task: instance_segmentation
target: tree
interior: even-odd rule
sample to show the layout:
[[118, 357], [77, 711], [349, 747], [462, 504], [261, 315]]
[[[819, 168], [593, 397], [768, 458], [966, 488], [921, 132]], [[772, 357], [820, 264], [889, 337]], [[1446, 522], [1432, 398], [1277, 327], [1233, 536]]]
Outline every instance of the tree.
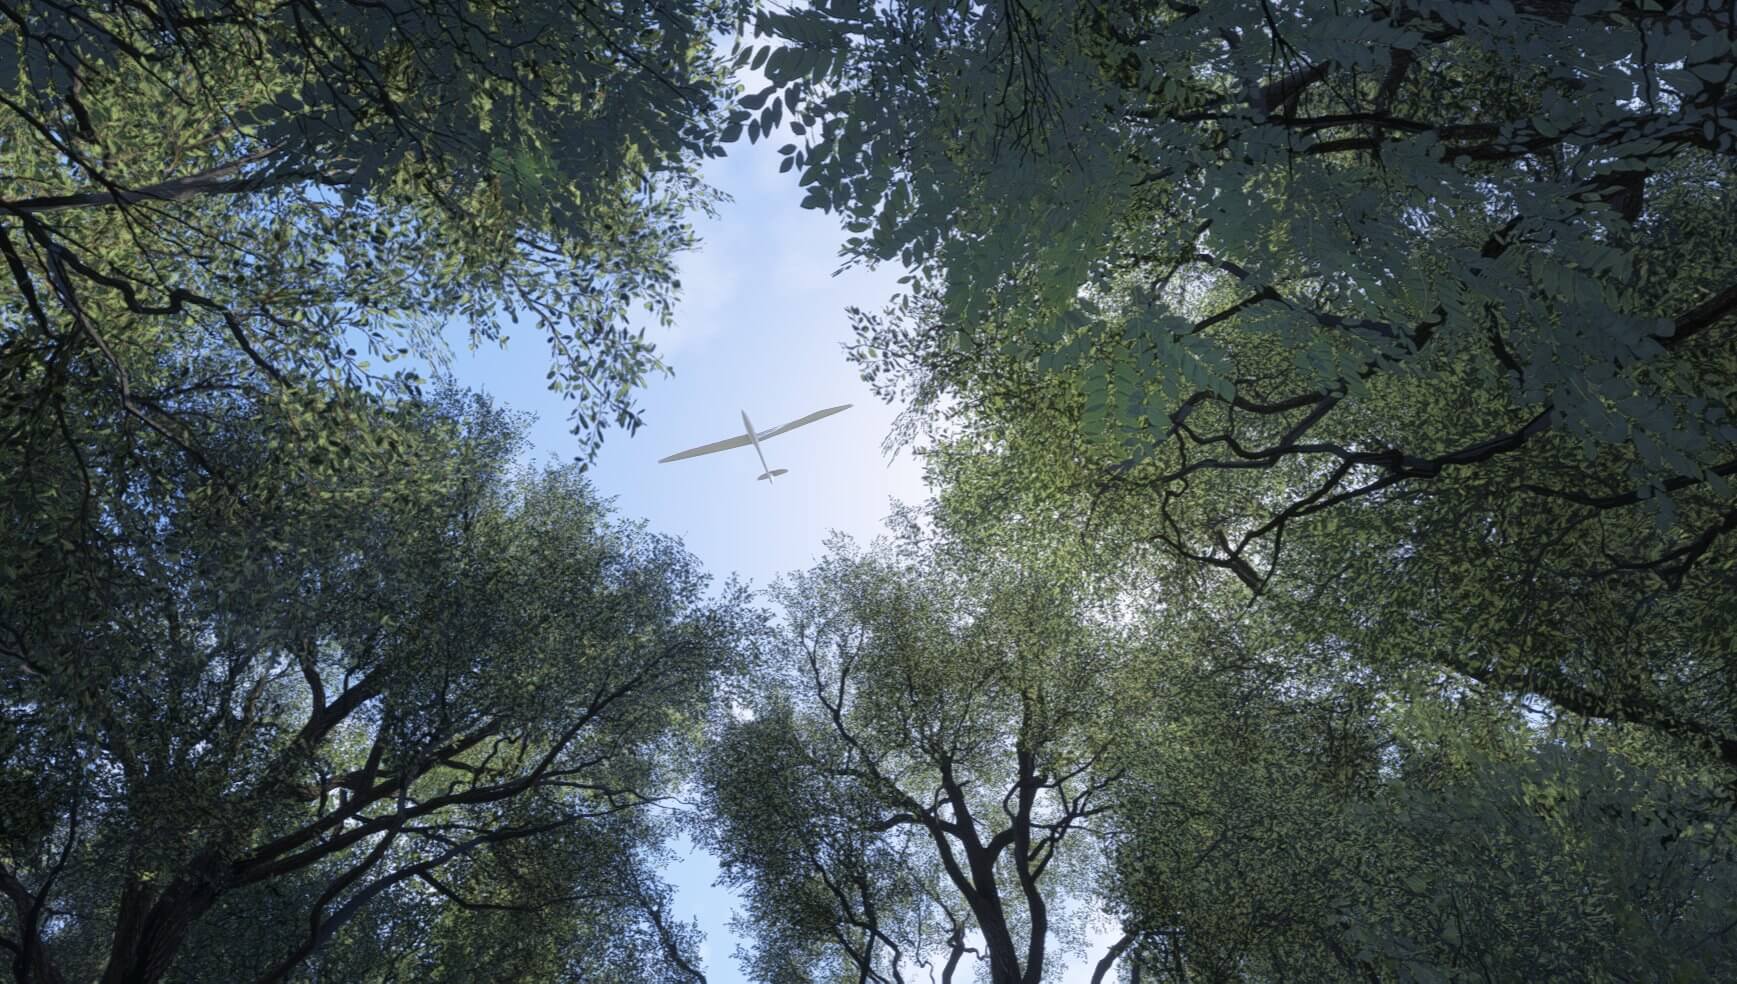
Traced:
[[173, 447], [143, 468], [141, 446], [111, 427], [105, 441], [64, 444], [52, 460], [9, 445], [0, 454], [8, 533], [0, 560], [0, 780], [1, 942], [18, 982], [81, 980], [142, 984], [166, 979], [539, 980], [605, 965], [649, 979], [694, 979], [691, 931], [669, 920], [666, 895], [651, 872], [665, 823], [652, 810], [681, 780], [687, 748], [748, 624], [733, 593], [704, 601], [704, 578], [678, 544], [615, 522], [572, 468], [514, 473], [522, 424], [479, 402], [450, 393], [428, 408], [400, 407], [379, 418], [401, 448], [391, 461], [361, 458], [314, 485], [281, 417], [257, 408], [222, 406], [203, 422], [203, 453], [222, 471], [258, 475], [257, 488], [279, 490], [241, 506]]
[[61, 440], [57, 409], [68, 402], [107, 402], [140, 431], [202, 461], [195, 418], [212, 392], [232, 392], [303, 415], [340, 392], [345, 413], [368, 393], [405, 396], [445, 350], [439, 335], [451, 322], [467, 323], [473, 343], [507, 340], [502, 322], [528, 318], [551, 347], [550, 386], [575, 399], [572, 423], [590, 454], [608, 425], [638, 426], [631, 392], [659, 362], [628, 316], [640, 304], [666, 318], [674, 283], [671, 253], [692, 243], [684, 214], [711, 201], [693, 172], [702, 156], [720, 153], [715, 137], [733, 90], [709, 42], [746, 9], [737, 2], [464, 3], [218, 0], [100, 4], [54, 1], [7, 6], [0, 48], [0, 255], [8, 272], [0, 333], [0, 403], [7, 442]]
[[906, 516], [895, 540], [867, 553], [836, 540], [823, 563], [782, 583], [783, 629], [771, 653], [764, 698], [722, 722], [702, 766], [708, 843], [719, 855], [727, 881], [745, 890], [753, 970], [761, 981], [849, 979], [898, 983], [926, 966], [950, 982], [970, 954], [997, 984], [1042, 981], [1054, 936], [1066, 934], [1065, 905], [1092, 869], [1094, 827], [1113, 801], [1119, 776], [1104, 764], [1131, 696], [1120, 689], [1123, 671], [1137, 658], [1075, 582], [969, 553]]
[[1645, 978], [1721, 981], [1737, 963], [1728, 916], [1737, 881], [1737, 833], [1721, 767], [1644, 728], [1585, 721], [1420, 666], [1385, 667], [1345, 641], [1306, 636], [1279, 606], [1248, 607], [1236, 582], [1165, 583], [1125, 568], [1119, 555], [1093, 557], [1066, 549], [1068, 530], [1004, 523], [965, 531], [944, 522], [923, 532], [905, 516], [895, 540], [863, 553], [840, 543], [820, 566], [782, 584], [783, 628], [749, 700], [720, 720], [699, 771], [704, 807], [698, 827], [745, 898], [750, 978], [776, 982], [957, 980], [974, 968], [994, 980], [1045, 981], [1085, 912], [1109, 913], [1123, 933], [1106, 952], [1091, 952], [1093, 979], [1385, 982]]
[[1354, 598], [1341, 628], [1388, 641], [1392, 659], [1428, 656], [1501, 689], [1535, 692], [1582, 714], [1633, 721], [1697, 743], [1737, 766], [1737, 703], [1726, 612], [1734, 570], [1724, 538], [1735, 527], [1731, 333], [1737, 298], [1732, 235], [1731, 10], [1710, 3], [1516, 3], [1027, 5], [821, 4], [759, 20], [784, 49], [765, 69], [806, 139], [787, 149], [813, 204], [842, 214], [852, 257], [901, 260], [915, 268], [913, 291], [887, 312], [858, 318], [864, 368], [936, 429], [935, 462], [966, 507], [1065, 517], [1123, 544], [1160, 546], [1169, 557], [1232, 574], [1253, 592], [1317, 604], [1314, 625]]
[[1737, 845], [1719, 768], [1638, 727], [1593, 725], [1467, 689], [1438, 674], [1373, 672], [1347, 651], [1329, 657], [1283, 622], [1244, 608], [1225, 590], [1148, 623], [1153, 659], [1146, 713], [1129, 721], [1117, 761], [1127, 774], [1109, 827], [1114, 861], [1101, 889], [1136, 941], [1123, 960], [1140, 965], [1142, 981], [1300, 980], [1352, 982], [1530, 980], [1722, 980], [1737, 963], [1728, 916], [1737, 881]]

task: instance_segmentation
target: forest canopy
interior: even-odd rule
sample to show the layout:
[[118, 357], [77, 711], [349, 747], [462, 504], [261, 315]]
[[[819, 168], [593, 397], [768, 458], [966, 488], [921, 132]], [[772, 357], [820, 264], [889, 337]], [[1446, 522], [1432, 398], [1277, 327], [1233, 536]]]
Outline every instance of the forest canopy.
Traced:
[[749, 99], [784, 100], [806, 137], [784, 148], [811, 203], [841, 216], [849, 256], [910, 265], [911, 288], [884, 312], [858, 312], [856, 358], [886, 396], [910, 399], [911, 438], [924, 444], [947, 501], [961, 511], [1073, 524], [1106, 548], [1161, 555], [1184, 577], [1216, 568], [1307, 621], [1404, 662], [1423, 658], [1503, 690], [1534, 692], [1575, 713], [1631, 721], [1707, 747], [1737, 767], [1733, 566], [1725, 539], [1737, 527], [1734, 315], [1737, 308], [1733, 213], [1732, 10], [1714, 3], [1504, 3], [1095, 4], [1089, 5], [820, 4], [760, 18], [769, 86]]
[[[1070, 962], [1101, 979], [1188, 981], [1714, 980], [1737, 963], [1730, 914], [1737, 892], [1729, 771], [1634, 726], [1522, 714], [1503, 694], [1377, 669], [1352, 646], [1330, 653], [1283, 618], [1241, 605], [1235, 582], [1184, 597], [1159, 584], [1032, 560], [1024, 551], [985, 553], [981, 528], [965, 539], [942, 518], [905, 514], [887, 539], [868, 551], [838, 540], [818, 566], [781, 584], [782, 624], [758, 673], [760, 700], [719, 723], [701, 765], [709, 843], [746, 901], [747, 968], [754, 980], [1043, 982]], [[1032, 547], [1030, 533], [1002, 528], [997, 540]]]
[[52, 0], [7, 8], [0, 54], [1, 255], [8, 271], [7, 337], [0, 356], [11, 442], [36, 438], [60, 399], [100, 402], [197, 454], [190, 416], [215, 393], [239, 393], [300, 415], [335, 383], [347, 392], [405, 396], [445, 353], [441, 333], [456, 320], [474, 343], [501, 341], [521, 321], [550, 348], [549, 385], [569, 394], [581, 452], [593, 452], [606, 426], [637, 427], [632, 390], [662, 365], [629, 316], [643, 305], [667, 319], [674, 285], [672, 254], [693, 242], [686, 215], [711, 201], [694, 168], [714, 153], [732, 86], [709, 39], [747, 11], [743, 3], [617, 4], [205, 0], [100, 4]]
[[[657, 807], [680, 787], [684, 754], [748, 632], [739, 597], [705, 598], [703, 576], [679, 545], [615, 521], [572, 469], [519, 470], [522, 422], [477, 400], [449, 394], [432, 406], [392, 415], [402, 452], [392, 469], [351, 468], [334, 487], [237, 509], [204, 491], [202, 472], [179, 456], [141, 483], [101, 482], [77, 505], [94, 519], [71, 549], [36, 553], [33, 567], [0, 581], [0, 644], [6, 657], [3, 823], [9, 947], [18, 980], [427, 980], [552, 979], [633, 962], [650, 978], [687, 979], [695, 954], [654, 871], [667, 819]], [[238, 416], [205, 446], [220, 465], [294, 484], [300, 462], [262, 447], [264, 420]], [[95, 475], [129, 475], [126, 446], [86, 449]]]
[[[1737, 220], [1737, 10], [1706, 0], [1004, 3], [698, 0], [43, 0], [0, 7], [0, 951], [18, 984], [256, 981], [700, 981], [729, 977], [728, 940], [704, 940], [668, 880], [679, 837], [710, 851], [736, 904], [737, 971], [765, 984], [1192, 982], [1724, 981], [1737, 978]], [[584, 475], [607, 432], [639, 427], [641, 387], [666, 367], [643, 329], [672, 318], [693, 220], [720, 201], [702, 166], [775, 137], [784, 193], [837, 218], [844, 263], [899, 264], [906, 275], [884, 309], [852, 311], [845, 356], [903, 416], [888, 442], [923, 456], [929, 501], [894, 506], [877, 539], [837, 535], [764, 592], [708, 576], [681, 543], [629, 518]], [[448, 375], [448, 342], [545, 346], [575, 434], [564, 466], [530, 464], [527, 419]]]

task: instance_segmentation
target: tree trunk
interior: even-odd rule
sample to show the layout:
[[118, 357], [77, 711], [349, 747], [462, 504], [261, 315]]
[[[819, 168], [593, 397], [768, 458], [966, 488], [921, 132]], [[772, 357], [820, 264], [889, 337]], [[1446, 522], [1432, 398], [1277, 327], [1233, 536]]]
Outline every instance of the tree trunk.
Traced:
[[148, 883], [134, 877], [124, 889], [108, 962], [100, 984], [157, 984], [167, 974], [194, 921], [208, 910], [222, 891], [218, 876], [223, 866], [214, 857], [203, 855], [195, 858], [188, 870], [159, 895], [152, 892]]
[[64, 978], [50, 959], [40, 940], [40, 926], [37, 914], [33, 912], [29, 921], [30, 925], [21, 928], [20, 948], [12, 962], [14, 978], [17, 984], [64, 984]]
[[1000, 900], [993, 871], [993, 862], [981, 857], [982, 851], [971, 851], [970, 860], [973, 878], [978, 890], [978, 896], [972, 906], [988, 952], [992, 984], [1025, 984], [1017, 949], [1007, 922], [1005, 910]]

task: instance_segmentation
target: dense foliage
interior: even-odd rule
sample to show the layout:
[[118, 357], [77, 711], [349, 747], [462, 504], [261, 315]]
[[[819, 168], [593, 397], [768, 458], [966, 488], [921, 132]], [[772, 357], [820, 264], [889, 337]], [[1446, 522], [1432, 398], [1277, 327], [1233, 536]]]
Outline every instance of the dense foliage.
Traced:
[[420, 374], [442, 365], [446, 332], [505, 343], [507, 322], [524, 321], [551, 346], [550, 386], [572, 397], [580, 455], [594, 453], [606, 426], [637, 426], [633, 391], [660, 363], [629, 319], [638, 306], [667, 318], [689, 211], [712, 201], [695, 169], [717, 146], [732, 90], [711, 43], [747, 9], [740, 3], [185, 2], [29, 3], [0, 10], [0, 314], [0, 770], [0, 942], [18, 981], [625, 979], [697, 977], [692, 931], [672, 920], [656, 869], [665, 831], [658, 809], [738, 639], [734, 600], [702, 601], [702, 576], [675, 544], [616, 523], [571, 471], [515, 473], [519, 424], [449, 394], [427, 404]]
[[[823, 2], [765, 14], [743, 59], [770, 83], [749, 97], [761, 131], [786, 120], [797, 139], [781, 148], [810, 205], [841, 215], [851, 258], [907, 264], [909, 291], [883, 313], [858, 313], [856, 359], [886, 395], [910, 401], [906, 436], [928, 453], [951, 568], [1074, 569], [1110, 591], [1130, 661], [1114, 675], [1115, 730], [1094, 770], [1117, 778], [1088, 826], [1092, 877], [1071, 887], [1121, 922], [1096, 969], [1178, 981], [1721, 980], [1733, 971], [1733, 771], [1737, 766], [1737, 568], [1726, 537], [1737, 526], [1734, 325], [1732, 15], [1728, 6], [1699, 2], [954, 4]], [[725, 732], [752, 738], [715, 781], [803, 763], [821, 789], [840, 784], [825, 719], [803, 698]], [[835, 793], [843, 830], [904, 867], [864, 879], [917, 898], [950, 885], [939, 860], [887, 847], [895, 813], [885, 801]], [[736, 862], [753, 893], [835, 880], [841, 849], [764, 832]], [[968, 945], [996, 981], [1036, 980], [1032, 966], [995, 957], [994, 929], [930, 919], [929, 949], [899, 944], [936, 962]], [[761, 951], [819, 953], [849, 968], [865, 948], [761, 916]], [[841, 623], [867, 659], [922, 619], [869, 620], [855, 610]], [[719, 808], [780, 832], [799, 809], [740, 793]], [[911, 582], [922, 607], [957, 595], [887, 569], [882, 590]], [[973, 666], [969, 648], [939, 634], [929, 658]], [[862, 973], [891, 980], [913, 972], [883, 960]], [[837, 673], [834, 704], [867, 686]], [[1027, 732], [1003, 722], [1002, 747], [1022, 748]], [[985, 692], [976, 680], [951, 690], [955, 705]], [[912, 733], [903, 754], [921, 762], [928, 736]], [[813, 926], [856, 926], [842, 907]]]
[[[1301, 637], [1293, 626], [1242, 605], [1232, 589], [1178, 593], [1088, 564], [1069, 575], [1065, 564], [964, 541], [944, 524], [924, 530], [906, 519], [895, 538], [866, 553], [840, 541], [819, 566], [783, 584], [784, 626], [761, 671], [760, 697], [719, 720], [701, 769], [706, 839], [745, 898], [746, 969], [758, 981], [1050, 981], [1061, 966], [1089, 967], [1095, 980], [1359, 982], [1721, 980], [1737, 965], [1737, 831], [1722, 770], [1641, 729], [1548, 715], [1425, 673], [1375, 671], [1351, 649]], [[1032, 538], [1003, 526], [1003, 548]]]
[[[240, 391], [308, 421], [305, 388], [335, 381], [363, 391], [403, 395], [445, 350], [438, 334], [456, 320], [475, 342], [506, 341], [506, 323], [525, 321], [551, 347], [550, 385], [572, 396], [581, 452], [593, 452], [605, 426], [638, 424], [631, 390], [660, 363], [628, 318], [641, 304], [667, 318], [674, 280], [671, 254], [692, 242], [683, 214], [709, 200], [693, 169], [715, 146], [731, 89], [710, 44], [746, 8], [738, 2], [498, 2], [186, 0], [95, 4], [54, 0], [8, 6], [0, 25], [0, 249], [8, 273], [0, 323], [0, 403], [8, 442], [53, 438], [55, 408], [66, 401], [106, 401], [163, 438], [199, 452], [189, 417], [211, 391]], [[409, 355], [409, 370], [387, 365]]]
[[1503, 689], [1538, 692], [1565, 709], [1645, 724], [1737, 762], [1737, 674], [1731, 605], [1737, 574], [1726, 539], [1737, 524], [1734, 323], [1737, 299], [1733, 212], [1732, 8], [1699, 0], [1676, 2], [1321, 3], [818, 4], [760, 19], [783, 46], [763, 59], [775, 116], [790, 115], [804, 142], [785, 147], [812, 204], [844, 216], [852, 255], [913, 265], [912, 290], [885, 314], [860, 316], [858, 357], [887, 393], [907, 395], [959, 509], [1087, 526], [1107, 543], [1158, 546], [1169, 560], [1219, 569], [1392, 662], [1428, 658]]
[[[714, 41], [752, 12], [748, 0], [128, 0], [0, 4], [0, 860], [0, 943], [15, 981], [704, 981], [697, 932], [677, 918], [659, 872], [678, 829], [713, 850], [743, 901], [744, 969], [760, 982], [1042, 982], [1069, 965], [1137, 983], [1737, 980], [1737, 434], [1736, 9], [1706, 0], [992, 3], [832, 0], [760, 10], [737, 64], [766, 80], [739, 94]], [[659, 364], [630, 312], [668, 317], [687, 214], [713, 200], [695, 168], [731, 141], [777, 134], [807, 203], [842, 217], [849, 260], [904, 262], [909, 289], [883, 313], [856, 312], [854, 359], [886, 396], [910, 401], [903, 434], [928, 456], [934, 503], [897, 512], [874, 547], [834, 540], [817, 566], [780, 582], [772, 632], [733, 586], [714, 593], [680, 544], [618, 521], [573, 468], [524, 468], [521, 420], [450, 388], [422, 390], [454, 328], [491, 343], [524, 317], [551, 346], [550, 386], [572, 397], [582, 456], [613, 426], [635, 427], [634, 390]]]
[[1604, 725], [1466, 687], [1459, 679], [1417, 670], [1379, 671], [1353, 649], [1300, 636], [1295, 627], [1227, 599], [1197, 598], [1147, 625], [1148, 644], [1161, 654], [1145, 683], [1145, 713], [1127, 722], [1124, 789], [1115, 817], [1112, 873], [1100, 886], [1135, 941], [1127, 956], [1149, 980], [1277, 981], [1721, 980], [1737, 963], [1730, 913], [1737, 894], [1737, 832], [1723, 770], [1640, 728]]
[[516, 473], [517, 425], [499, 412], [452, 397], [435, 410], [403, 410], [375, 424], [400, 430], [394, 468], [355, 467], [319, 489], [300, 485], [300, 460], [267, 439], [277, 420], [236, 413], [205, 435], [206, 454], [223, 466], [263, 476], [285, 492], [238, 508], [181, 455], [147, 471], [123, 438], [47, 459], [0, 451], [7, 477], [59, 475], [58, 496], [8, 500], [5, 569], [0, 578], [0, 804], [0, 923], [17, 980], [546, 980], [576, 975], [683, 980], [693, 975], [690, 932], [671, 920], [654, 868], [663, 822], [653, 807], [681, 782], [683, 756], [744, 631], [733, 597], [704, 601], [704, 580], [677, 544], [607, 521], [605, 509], [570, 469]]

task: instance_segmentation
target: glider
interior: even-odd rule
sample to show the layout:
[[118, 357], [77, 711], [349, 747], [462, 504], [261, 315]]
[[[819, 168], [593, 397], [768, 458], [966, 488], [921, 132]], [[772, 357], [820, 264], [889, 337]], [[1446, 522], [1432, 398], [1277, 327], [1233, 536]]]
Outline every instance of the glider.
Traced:
[[742, 420], [745, 433], [719, 441], [685, 450], [660, 459], [658, 463], [664, 463], [742, 447], [752, 444], [760, 458], [764, 472], [757, 478], [770, 482], [776, 476], [787, 474], [787, 469], [772, 469], [767, 465], [760, 442], [850, 408], [850, 403], [816, 411], [781, 425], [762, 431], [756, 432], [746, 412], [742, 410]]

